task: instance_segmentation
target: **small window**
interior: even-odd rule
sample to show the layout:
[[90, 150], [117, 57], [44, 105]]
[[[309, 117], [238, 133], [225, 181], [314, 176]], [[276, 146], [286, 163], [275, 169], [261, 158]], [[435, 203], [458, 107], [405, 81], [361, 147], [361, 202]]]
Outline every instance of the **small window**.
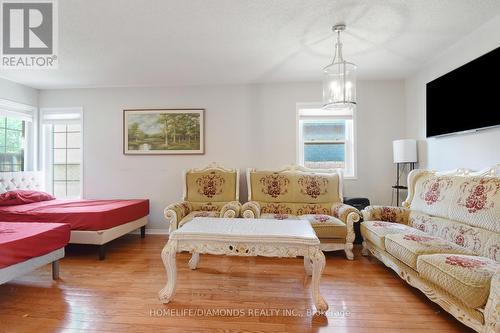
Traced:
[[42, 109], [43, 135], [44, 137], [42, 151], [46, 174], [47, 187], [56, 198], [82, 198], [82, 167], [83, 163], [82, 156], [82, 133], [81, 112], [72, 108], [70, 109]]
[[343, 169], [346, 178], [351, 178], [355, 177], [354, 145], [354, 125], [353, 114], [350, 109], [344, 110], [327, 111], [320, 108], [298, 108], [298, 155], [298, 164], [309, 168], [318, 169], [333, 169], [338, 168]]
[[0, 117], [0, 172], [13, 171], [24, 171], [24, 161], [25, 123], [23, 120], [16, 119], [14, 118]]

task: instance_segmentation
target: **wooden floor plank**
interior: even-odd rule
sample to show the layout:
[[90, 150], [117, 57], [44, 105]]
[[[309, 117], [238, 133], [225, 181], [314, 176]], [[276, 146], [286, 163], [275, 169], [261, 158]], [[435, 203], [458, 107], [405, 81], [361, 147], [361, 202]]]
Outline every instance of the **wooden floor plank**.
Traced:
[[356, 261], [347, 261], [342, 252], [327, 253], [327, 263], [321, 284], [322, 294], [331, 307], [327, 316], [313, 316], [313, 304], [310, 293], [311, 281], [304, 273], [302, 259], [292, 259], [224, 257], [207, 255], [202, 255], [198, 269], [194, 272], [188, 269], [189, 254], [178, 254], [178, 288], [172, 303], [163, 305], [158, 302], [157, 293], [166, 283], [166, 275], [160, 257], [160, 252], [166, 240], [164, 236], [151, 236], [141, 239], [135, 235], [129, 235], [110, 243], [106, 261], [97, 261], [93, 247], [71, 246], [61, 264], [61, 279], [56, 282], [51, 280], [50, 265], [0, 286], [0, 332], [174, 332], [407, 332], [472, 332], [420, 293], [398, 278], [396, 274], [373, 258], [362, 257], [356, 247]]

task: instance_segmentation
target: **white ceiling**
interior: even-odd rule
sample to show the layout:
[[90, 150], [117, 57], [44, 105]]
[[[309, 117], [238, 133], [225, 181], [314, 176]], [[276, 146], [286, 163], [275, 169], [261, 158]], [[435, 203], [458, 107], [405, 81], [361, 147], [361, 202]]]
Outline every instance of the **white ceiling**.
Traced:
[[335, 22], [345, 22], [348, 27], [343, 39], [345, 59], [357, 63], [360, 79], [397, 79], [405, 77], [432, 60], [435, 56], [473, 30], [500, 13], [500, 1], [495, 0], [237, 0], [59, 0], [59, 69], [28, 71], [1, 70], [0, 76], [39, 89], [83, 87], [192, 85], [321, 80], [321, 68], [330, 63], [333, 52], [333, 34], [330, 29]]

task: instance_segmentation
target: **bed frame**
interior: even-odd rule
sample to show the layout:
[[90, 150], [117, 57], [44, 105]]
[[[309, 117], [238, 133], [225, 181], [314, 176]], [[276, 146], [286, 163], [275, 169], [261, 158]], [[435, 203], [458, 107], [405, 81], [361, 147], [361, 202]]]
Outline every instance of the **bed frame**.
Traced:
[[[148, 222], [148, 215], [141, 218], [112, 228], [95, 231], [90, 231], [72, 230], [69, 243], [74, 244], [90, 244], [99, 246], [99, 259], [104, 261], [106, 253], [106, 244], [111, 241], [128, 233], [140, 228], [141, 238], [145, 238], [145, 227]], [[36, 171], [24, 171], [22, 172], [0, 172], [0, 194], [12, 190], [19, 189], [44, 191], [45, 186], [43, 173]]]
[[63, 247], [41, 256], [32, 258], [22, 262], [0, 269], [0, 285], [32, 271], [47, 264], [52, 263], [52, 276], [53, 280], [59, 279], [59, 259], [63, 258], [65, 253]]

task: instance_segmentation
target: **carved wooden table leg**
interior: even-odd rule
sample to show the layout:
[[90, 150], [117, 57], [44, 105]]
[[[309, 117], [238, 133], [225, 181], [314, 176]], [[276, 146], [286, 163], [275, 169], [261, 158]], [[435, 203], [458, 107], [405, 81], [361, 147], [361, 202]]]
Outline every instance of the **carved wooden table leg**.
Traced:
[[199, 261], [200, 254], [196, 252], [193, 252], [192, 255], [191, 259], [190, 259], [188, 264], [189, 268], [193, 270], [197, 268]]
[[325, 266], [325, 257], [322, 251], [316, 248], [310, 250], [310, 256], [312, 263], [312, 295], [316, 308], [319, 312], [323, 312], [328, 310], [328, 305], [321, 295], [320, 290], [320, 282], [321, 276]]
[[304, 265], [305, 271], [308, 276], [311, 276], [312, 274], [312, 264], [310, 259], [309, 256], [304, 256]]
[[163, 249], [161, 255], [167, 274], [167, 283], [165, 287], [159, 292], [159, 298], [162, 303], [167, 303], [171, 300], [175, 293], [176, 285], [176, 261], [177, 241], [171, 241], [170, 239]]

